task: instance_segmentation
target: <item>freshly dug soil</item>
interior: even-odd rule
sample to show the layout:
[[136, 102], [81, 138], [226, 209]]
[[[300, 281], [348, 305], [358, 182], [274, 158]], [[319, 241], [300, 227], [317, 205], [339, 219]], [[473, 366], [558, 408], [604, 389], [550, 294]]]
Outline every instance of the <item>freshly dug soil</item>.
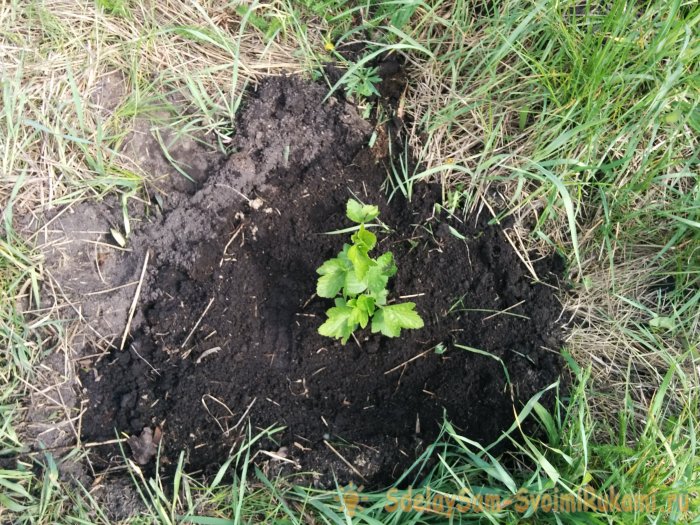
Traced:
[[[234, 140], [238, 150], [191, 196], [129, 240], [135, 254], [151, 250], [148, 268], [129, 342], [84, 371], [81, 380], [89, 402], [82, 426], [83, 440], [112, 440], [115, 430], [144, 438], [130, 442], [135, 459], [147, 464], [154, 449], [145, 438], [162, 436], [164, 464], [176, 462], [180, 450], [185, 450], [188, 470], [214, 471], [246, 437], [248, 417], [253, 433], [276, 424], [284, 427], [274, 440], [264, 439], [254, 447], [285, 458], [286, 462], [261, 453], [257, 459], [273, 470], [316, 472], [312, 482], [324, 486], [352, 481], [370, 486], [389, 484], [436, 438], [444, 415], [463, 436], [485, 443], [491, 442], [513, 423], [513, 403], [517, 408], [559, 377], [561, 332], [558, 323], [561, 309], [551, 286], [535, 283], [497, 226], [488, 226], [485, 215], [459, 220], [439, 210], [440, 188], [417, 183], [411, 203], [399, 196], [388, 202], [383, 187], [386, 171], [365, 146], [371, 129], [347, 103], [334, 99], [324, 102], [325, 89], [294, 78], [277, 78], [263, 82], [242, 113]], [[390, 282], [390, 299], [414, 301], [426, 324], [422, 330], [405, 330], [397, 340], [362, 331], [345, 346], [316, 333], [333, 301], [315, 297], [316, 268], [339, 251], [348, 236], [324, 234], [350, 225], [344, 216], [345, 204], [352, 195], [381, 207], [381, 219], [394, 231], [381, 235], [375, 255], [391, 249], [400, 270]], [[539, 277], [553, 282], [562, 269], [560, 260], [551, 257], [535, 263]], [[109, 464], [115, 451], [106, 447], [96, 450], [96, 459]], [[455, 344], [481, 349], [503, 360], [457, 348]], [[512, 388], [508, 387], [503, 365], [507, 368]]]

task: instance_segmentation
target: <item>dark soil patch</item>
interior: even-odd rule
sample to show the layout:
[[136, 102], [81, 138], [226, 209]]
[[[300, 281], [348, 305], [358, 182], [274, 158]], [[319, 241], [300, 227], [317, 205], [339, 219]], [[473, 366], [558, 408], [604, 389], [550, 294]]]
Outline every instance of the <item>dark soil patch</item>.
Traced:
[[[559, 317], [561, 308], [550, 286], [534, 283], [498, 227], [488, 226], [484, 215], [463, 221], [435, 212], [440, 190], [429, 184], [418, 184], [411, 204], [397, 198], [388, 203], [382, 188], [386, 173], [365, 145], [371, 129], [344, 103], [333, 99], [323, 104], [324, 90], [290, 77], [266, 81], [251, 99], [238, 124], [237, 152], [191, 198], [131, 239], [135, 254], [150, 249], [149, 269], [141, 295], [142, 309], [134, 320], [131, 342], [124, 351], [115, 350], [83, 374], [82, 382], [89, 401], [82, 428], [84, 440], [113, 439], [115, 429], [139, 436], [145, 427], [162, 436], [164, 461], [176, 462], [179, 450], [187, 450], [188, 469], [213, 472], [246, 435], [242, 417], [248, 415], [254, 430], [283, 424], [277, 443], [264, 439], [257, 448], [281, 454], [293, 463], [272, 461], [267, 466], [317, 472], [316, 483], [325, 485], [352, 480], [370, 485], [389, 484], [437, 436], [444, 413], [462, 435], [488, 444], [513, 423], [513, 404], [502, 365], [495, 359], [456, 348], [455, 343], [484, 350], [501, 359], [509, 371], [516, 408], [557, 379], [561, 370]], [[392, 250], [400, 270], [391, 283], [391, 297], [411, 296], [426, 323], [425, 329], [404, 332], [400, 339], [383, 338], [365, 331], [345, 346], [316, 334], [331, 301], [315, 297], [316, 267], [339, 251], [346, 237], [323, 233], [348, 226], [344, 206], [352, 191], [365, 202], [379, 204], [383, 221], [395, 230], [381, 239], [377, 252]], [[540, 278], [553, 280], [562, 270], [559, 260], [541, 259], [536, 268]], [[132, 441], [136, 458], [147, 462], [150, 453]], [[365, 479], [360, 479], [330, 447], [343, 456]], [[110, 451], [105, 449], [95, 458], [110, 463]], [[442, 355], [431, 350], [441, 343], [447, 350]]]

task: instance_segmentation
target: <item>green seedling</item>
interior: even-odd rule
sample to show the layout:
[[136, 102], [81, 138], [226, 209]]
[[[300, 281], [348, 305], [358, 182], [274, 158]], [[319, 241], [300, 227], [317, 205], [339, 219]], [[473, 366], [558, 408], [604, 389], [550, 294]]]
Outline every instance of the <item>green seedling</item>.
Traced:
[[424, 322], [415, 310], [415, 303], [410, 302], [387, 304], [388, 291], [387, 286], [389, 279], [396, 274], [397, 270], [392, 252], [387, 252], [375, 259], [369, 256], [369, 252], [376, 246], [377, 237], [365, 226], [378, 217], [379, 213], [377, 206], [363, 204], [351, 198], [347, 204], [346, 215], [352, 221], [359, 224], [359, 228], [351, 237], [352, 245], [345, 244], [338, 256], [325, 262], [316, 272], [320, 275], [317, 285], [317, 295], [324, 298], [335, 299], [335, 306], [326, 311], [328, 318], [317, 330], [321, 335], [340, 339], [344, 345], [358, 327], [366, 328], [370, 321], [372, 333], [380, 333], [389, 337], [399, 337], [402, 329], [416, 329], [424, 327]]
[[346, 82], [346, 91], [351, 98], [357, 95], [363, 98], [367, 98], [374, 95], [379, 96], [380, 94], [376, 86], [380, 83], [382, 79], [378, 74], [378, 67], [361, 67], [349, 76]]

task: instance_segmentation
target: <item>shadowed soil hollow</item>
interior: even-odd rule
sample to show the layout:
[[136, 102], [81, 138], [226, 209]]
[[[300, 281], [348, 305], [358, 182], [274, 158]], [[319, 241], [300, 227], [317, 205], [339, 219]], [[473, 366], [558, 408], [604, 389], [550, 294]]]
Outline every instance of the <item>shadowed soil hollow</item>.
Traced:
[[[317, 472], [315, 484], [352, 481], [377, 486], [394, 480], [437, 435], [444, 413], [462, 435], [489, 444], [513, 423], [513, 394], [516, 407], [559, 378], [561, 331], [557, 323], [562, 309], [551, 286], [535, 283], [497, 226], [488, 226], [488, 216], [452, 218], [434, 206], [440, 199], [439, 187], [417, 183], [411, 203], [397, 195], [388, 203], [383, 186], [386, 174], [366, 146], [371, 129], [347, 103], [334, 99], [324, 102], [325, 89], [291, 77], [266, 80], [251, 97], [238, 122], [234, 153], [194, 194], [132, 236], [130, 257], [150, 257], [137, 314], [125, 350], [114, 350], [84, 371], [81, 380], [89, 404], [81, 426], [84, 440], [111, 440], [116, 430], [138, 437], [146, 427], [162, 438], [164, 464], [176, 462], [180, 449], [186, 450], [187, 470], [214, 471], [245, 436], [247, 416], [254, 431], [274, 425], [285, 426], [275, 440], [263, 440], [254, 447], [285, 456], [289, 463], [258, 455], [265, 468]], [[323, 233], [349, 226], [344, 205], [352, 194], [381, 208], [381, 219], [394, 231], [380, 235], [375, 255], [391, 249], [400, 270], [390, 282], [390, 299], [408, 295], [425, 321], [424, 329], [404, 331], [397, 340], [363, 331], [345, 345], [316, 334], [332, 301], [315, 297], [316, 267], [339, 251], [348, 236]], [[562, 270], [560, 260], [549, 257], [534, 264], [539, 278], [553, 283]], [[143, 463], [154, 460], [143, 440], [132, 440], [132, 454]], [[116, 459], [115, 449], [96, 449], [94, 458], [106, 465]], [[455, 343], [488, 352], [502, 361], [455, 347]], [[512, 389], [507, 387], [503, 364], [509, 373]], [[361, 480], [339, 455], [366, 479]], [[444, 354], [432, 350], [444, 344]]]

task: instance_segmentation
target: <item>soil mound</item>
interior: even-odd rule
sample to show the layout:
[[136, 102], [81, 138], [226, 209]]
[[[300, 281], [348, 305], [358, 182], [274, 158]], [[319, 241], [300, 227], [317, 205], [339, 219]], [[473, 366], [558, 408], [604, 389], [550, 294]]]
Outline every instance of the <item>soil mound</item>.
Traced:
[[[81, 376], [89, 402], [82, 426], [84, 440], [112, 439], [116, 429], [141, 438], [130, 441], [133, 456], [144, 464], [152, 459], [153, 442], [162, 439], [164, 463], [176, 461], [179, 450], [187, 450], [188, 470], [213, 471], [245, 437], [248, 417], [254, 430], [283, 425], [275, 443], [267, 438], [256, 445], [286, 461], [260, 456], [272, 468], [317, 472], [315, 480], [320, 486], [353, 481], [367, 485], [389, 484], [437, 435], [444, 415], [463, 435], [487, 444], [513, 423], [513, 403], [518, 406], [559, 377], [561, 332], [557, 324], [561, 309], [551, 287], [534, 283], [498, 227], [488, 226], [486, 216], [461, 221], [434, 206], [440, 199], [439, 187], [418, 183], [411, 203], [397, 197], [388, 202], [383, 187], [386, 175], [366, 146], [370, 128], [348, 104], [333, 98], [324, 103], [325, 89], [294, 78], [274, 78], [263, 83], [243, 111], [234, 140], [238, 150], [204, 184], [199, 191], [131, 238], [133, 254], [149, 255], [148, 269], [130, 339], [123, 351], [114, 350]], [[340, 250], [347, 237], [324, 233], [347, 227], [345, 204], [352, 194], [381, 208], [381, 220], [394, 230], [380, 237], [377, 253], [393, 251], [399, 271], [390, 282], [390, 298], [411, 296], [425, 322], [424, 329], [404, 331], [398, 340], [363, 331], [345, 346], [316, 334], [332, 301], [315, 297], [316, 267]], [[552, 258], [537, 262], [538, 276], [553, 280], [562, 270], [560, 261]], [[476, 348], [503, 360], [457, 348], [455, 344]], [[110, 462], [110, 453], [102, 448], [98, 458]], [[512, 386], [507, 386], [504, 364]]]

